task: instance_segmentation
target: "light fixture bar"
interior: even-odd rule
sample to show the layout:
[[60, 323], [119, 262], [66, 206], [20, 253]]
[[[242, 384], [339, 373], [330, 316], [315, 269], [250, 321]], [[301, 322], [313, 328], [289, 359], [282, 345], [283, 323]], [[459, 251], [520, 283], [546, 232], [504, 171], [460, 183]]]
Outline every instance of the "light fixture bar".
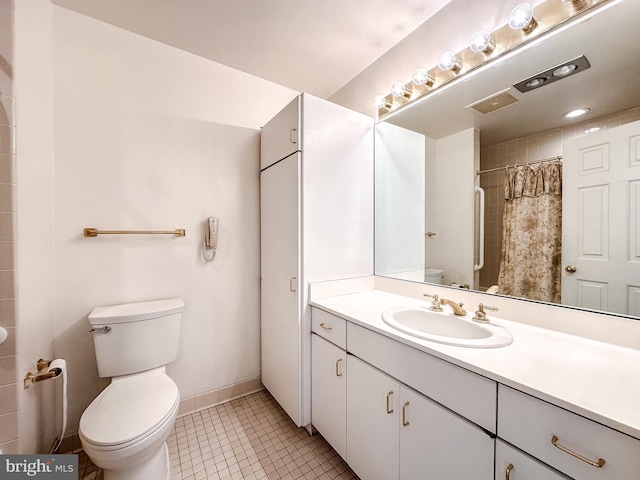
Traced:
[[[514, 29], [506, 24], [494, 31], [489, 33], [489, 42], [484, 49], [479, 49], [475, 52], [470, 46], [454, 55], [455, 61], [450, 70], [442, 70], [436, 66], [430, 69], [422, 68], [418, 77], [418, 82], [425, 78], [425, 84], [415, 83], [416, 73], [411, 80], [405, 84], [406, 92], [411, 92], [395, 98], [391, 93], [382, 96], [384, 104], [379, 100], [375, 105], [377, 109], [377, 119], [380, 120], [432, 94], [445, 86], [494, 61], [505, 56], [537, 39], [543, 34], [547, 34], [561, 27], [578, 16], [582, 16], [609, 2], [611, 0], [591, 0], [587, 1], [573, 0], [547, 0], [533, 8], [532, 20], [537, 20], [537, 27], [527, 33], [520, 29]], [[549, 83], [548, 80], [533, 82], [538, 86]], [[555, 80], [562, 78], [556, 74]], [[522, 81], [526, 83], [533, 78]]]

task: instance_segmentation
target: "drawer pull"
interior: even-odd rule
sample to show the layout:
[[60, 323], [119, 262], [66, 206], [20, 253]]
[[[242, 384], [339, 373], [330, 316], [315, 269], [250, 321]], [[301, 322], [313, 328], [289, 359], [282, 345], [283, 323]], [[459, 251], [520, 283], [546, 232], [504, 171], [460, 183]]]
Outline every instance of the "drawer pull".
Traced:
[[328, 331], [332, 331], [332, 327], [329, 326], [328, 328], [325, 324], [326, 323], [320, 323], [319, 326], [325, 330]]
[[512, 464], [509, 464], [506, 469], [505, 474], [505, 480], [510, 480], [510, 478], [511, 472], [514, 467]]
[[389, 391], [386, 396], [386, 411], [388, 414], [392, 414], [394, 411], [393, 409], [390, 405], [390, 399], [393, 394], [393, 391]]
[[336, 361], [335, 370], [336, 368], [336, 376], [341, 378], [342, 374], [340, 367], [342, 360], [342, 358], [341, 358]]
[[553, 446], [570, 455], [588, 464], [597, 468], [601, 467], [605, 464], [605, 460], [601, 458], [596, 461], [587, 458], [577, 453], [558, 443], [558, 437], [554, 435], [551, 439], [551, 442]]
[[408, 401], [404, 403], [402, 407], [402, 425], [405, 426], [405, 427], [410, 425], [410, 421], [409, 423], [406, 419], [406, 408], [411, 404]]

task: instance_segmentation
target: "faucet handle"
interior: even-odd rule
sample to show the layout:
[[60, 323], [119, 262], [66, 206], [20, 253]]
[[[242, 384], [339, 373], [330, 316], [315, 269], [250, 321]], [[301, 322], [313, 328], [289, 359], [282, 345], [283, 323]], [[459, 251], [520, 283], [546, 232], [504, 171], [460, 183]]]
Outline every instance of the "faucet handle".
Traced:
[[489, 320], [486, 315], [485, 309], [492, 311], [499, 311], [498, 307], [486, 305], [482, 303], [478, 303], [478, 310], [475, 311], [475, 316], [471, 319], [480, 323], [489, 323]]
[[442, 312], [443, 310], [440, 300], [439, 296], [436, 294], [437, 295], [432, 295], [424, 293], [423, 296], [432, 298], [433, 299], [431, 304], [432, 305], [428, 308], [433, 311]]

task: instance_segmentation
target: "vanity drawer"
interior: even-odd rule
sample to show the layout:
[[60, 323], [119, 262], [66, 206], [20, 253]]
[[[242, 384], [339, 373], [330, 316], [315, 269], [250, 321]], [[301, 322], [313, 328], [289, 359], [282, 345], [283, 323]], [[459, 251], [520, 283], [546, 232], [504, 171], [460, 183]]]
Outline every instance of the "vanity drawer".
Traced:
[[312, 307], [312, 331], [322, 337], [333, 343], [341, 348], [346, 350], [346, 320], [343, 319], [318, 308]]
[[[498, 391], [498, 436], [571, 477], [582, 480], [627, 480], [638, 477], [640, 470], [640, 441], [629, 436], [514, 389], [500, 385]], [[600, 468], [587, 462], [597, 463], [601, 458], [604, 462]]]
[[492, 433], [496, 433], [496, 410], [497, 384], [493, 381], [380, 334], [355, 324], [347, 322], [348, 342], [347, 351], [383, 371], [428, 397]]

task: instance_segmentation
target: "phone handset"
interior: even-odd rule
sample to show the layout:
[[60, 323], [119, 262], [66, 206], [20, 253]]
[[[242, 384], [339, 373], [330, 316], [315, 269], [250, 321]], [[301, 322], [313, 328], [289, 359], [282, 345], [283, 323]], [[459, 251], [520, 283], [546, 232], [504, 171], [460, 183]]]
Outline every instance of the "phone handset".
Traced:
[[[204, 231], [203, 254], [204, 257], [207, 262], [211, 262], [215, 256], [218, 243], [219, 220], [215, 217], [208, 217], [204, 223]], [[207, 255], [207, 250], [211, 251], [211, 255], [209, 258]]]

